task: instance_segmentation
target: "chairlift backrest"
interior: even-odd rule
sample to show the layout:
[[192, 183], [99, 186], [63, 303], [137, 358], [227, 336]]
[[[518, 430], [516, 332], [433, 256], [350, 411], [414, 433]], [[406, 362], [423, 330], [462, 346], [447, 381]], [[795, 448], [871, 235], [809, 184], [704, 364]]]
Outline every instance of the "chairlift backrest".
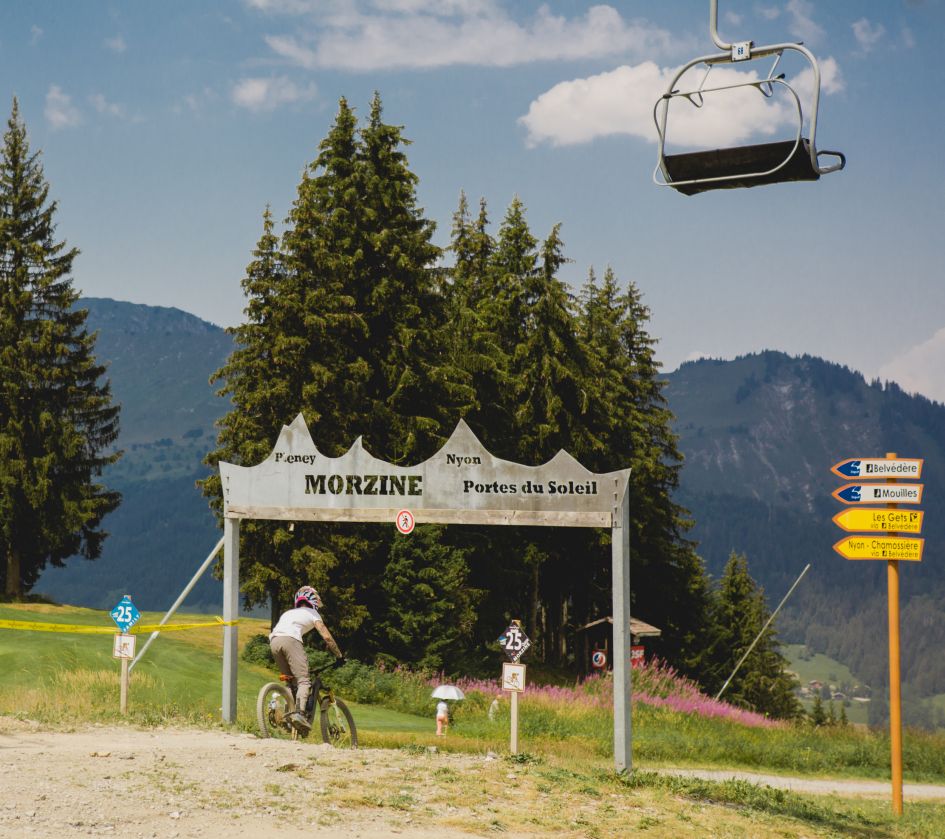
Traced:
[[[758, 47], [751, 42], [724, 43], [717, 32], [718, 0], [710, 0], [710, 30], [714, 43], [725, 52], [695, 58], [682, 67], [672, 79], [666, 91], [654, 107], [654, 118], [658, 132], [659, 160], [653, 177], [657, 184], [671, 187], [682, 193], [690, 195], [714, 189], [747, 187], [791, 181], [815, 181], [822, 175], [845, 168], [845, 156], [837, 151], [816, 150], [816, 131], [820, 92], [820, 70], [815, 56], [801, 43], [783, 43]], [[795, 105], [797, 119], [796, 132], [791, 140], [729, 148], [673, 154], [666, 154], [667, 125], [670, 103], [675, 99], [686, 100], [691, 107], [702, 108], [707, 95], [721, 94], [741, 88], [755, 89], [762, 96], [771, 97], [779, 87]], [[804, 113], [800, 96], [782, 74], [774, 75], [785, 51], [799, 52], [811, 66], [813, 87], [810, 104], [810, 137], [803, 137]], [[776, 59], [764, 78], [711, 87], [706, 84], [713, 67], [735, 64], [772, 56]], [[684, 74], [697, 65], [706, 65], [706, 70], [696, 90], [680, 90], [676, 86]], [[822, 155], [837, 158], [835, 163], [821, 166], [819, 159]]]

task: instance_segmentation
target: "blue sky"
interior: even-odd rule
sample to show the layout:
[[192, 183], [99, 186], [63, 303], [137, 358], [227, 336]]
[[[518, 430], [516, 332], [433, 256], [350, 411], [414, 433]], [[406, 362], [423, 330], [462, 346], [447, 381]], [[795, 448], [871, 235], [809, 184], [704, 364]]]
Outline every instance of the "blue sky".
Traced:
[[[708, 35], [708, 0], [536, 3], [523, 0], [165, 0], [160, 3], [34, 0], [0, 4], [0, 87], [5, 115], [15, 94], [59, 205], [59, 235], [83, 252], [74, 265], [75, 284], [84, 294], [180, 308], [223, 326], [240, 322], [244, 304], [239, 283], [261, 230], [261, 213], [269, 203], [277, 220], [286, 216], [302, 171], [332, 122], [340, 95], [364, 115], [374, 89], [384, 98], [386, 120], [404, 126], [421, 203], [445, 245], [460, 190], [487, 200], [496, 227], [513, 196], [520, 196], [538, 237], [560, 221], [570, 263], [564, 276], [579, 286], [591, 265], [600, 273], [608, 265], [643, 291], [666, 370], [696, 356], [728, 357], [767, 348], [815, 354], [945, 401], [945, 157], [943, 153], [945, 0], [720, 0], [719, 30], [725, 39], [770, 43], [801, 40], [818, 56], [824, 74], [817, 147], [844, 151], [848, 168], [815, 184], [791, 184], [686, 197], [651, 182], [657, 154], [651, 109], [674, 67], [716, 50]], [[704, 109], [671, 112], [674, 139], [708, 147], [792, 136], [784, 99], [733, 96]], [[786, 60], [781, 68], [801, 92], [809, 88], [800, 64]], [[767, 72], [768, 61], [713, 74]]]

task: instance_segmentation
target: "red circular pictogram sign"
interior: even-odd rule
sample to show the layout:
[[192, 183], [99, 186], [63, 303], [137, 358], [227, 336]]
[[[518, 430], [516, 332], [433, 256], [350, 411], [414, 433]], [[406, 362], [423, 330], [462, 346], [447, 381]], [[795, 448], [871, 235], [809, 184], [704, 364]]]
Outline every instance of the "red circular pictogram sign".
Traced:
[[413, 531], [415, 524], [415, 519], [413, 514], [408, 510], [405, 509], [398, 512], [396, 518], [396, 526], [399, 532], [405, 535], [409, 534]]
[[606, 667], [607, 661], [607, 657], [605, 652], [600, 650], [594, 650], [591, 659], [592, 666], [596, 669], [602, 669]]

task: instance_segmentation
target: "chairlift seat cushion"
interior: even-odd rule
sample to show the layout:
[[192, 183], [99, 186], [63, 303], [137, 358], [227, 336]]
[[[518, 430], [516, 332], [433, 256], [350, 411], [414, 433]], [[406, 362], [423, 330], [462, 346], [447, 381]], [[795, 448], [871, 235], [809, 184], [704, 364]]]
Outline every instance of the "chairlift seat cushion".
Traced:
[[[811, 165], [809, 140], [802, 138], [796, 148], [793, 140], [772, 143], [670, 155], [664, 155], [664, 172], [668, 185], [684, 194], [691, 195], [710, 190], [749, 187], [792, 181], [817, 181], [821, 174]], [[765, 172], [778, 166], [789, 157], [784, 166], [768, 175], [749, 177], [750, 173]], [[691, 180], [701, 182], [677, 185], [676, 182]], [[722, 177], [724, 180], [703, 180]]]

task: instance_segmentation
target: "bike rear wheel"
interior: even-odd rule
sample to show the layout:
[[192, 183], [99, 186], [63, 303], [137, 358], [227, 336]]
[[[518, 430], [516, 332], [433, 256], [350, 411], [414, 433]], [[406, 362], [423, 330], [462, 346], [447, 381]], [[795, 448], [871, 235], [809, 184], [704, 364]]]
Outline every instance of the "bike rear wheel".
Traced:
[[336, 699], [333, 702], [323, 705], [320, 717], [320, 722], [322, 737], [324, 742], [339, 748], [356, 748], [358, 744], [356, 726], [350, 711], [342, 700]]
[[257, 720], [261, 736], [265, 738], [296, 739], [297, 735], [287, 717], [296, 709], [291, 690], [283, 684], [272, 682], [263, 686], [259, 693], [257, 701]]

